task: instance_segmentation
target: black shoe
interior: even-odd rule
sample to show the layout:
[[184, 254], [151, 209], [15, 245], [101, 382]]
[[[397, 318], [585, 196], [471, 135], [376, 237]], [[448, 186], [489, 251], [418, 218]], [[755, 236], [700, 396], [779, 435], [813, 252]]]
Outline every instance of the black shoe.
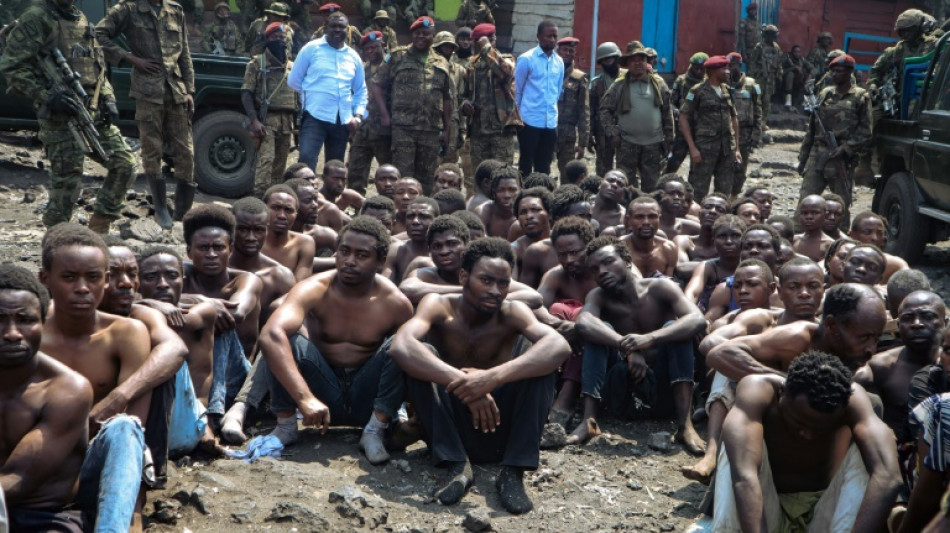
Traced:
[[196, 189], [196, 185], [193, 183], [178, 181], [176, 188], [174, 202], [174, 221], [181, 221], [185, 213], [190, 210], [193, 204]]
[[164, 177], [147, 177], [148, 184], [152, 198], [152, 203], [156, 222], [164, 229], [170, 229], [173, 225], [173, 221], [171, 216], [168, 211], [166, 201], [167, 197], [166, 188], [166, 183]]
[[453, 505], [459, 502], [473, 483], [473, 473], [469, 461], [461, 462], [452, 463], [448, 473], [451, 478], [448, 483], [438, 490], [435, 494], [436, 499], [443, 505]]
[[529, 498], [525, 490], [523, 480], [523, 470], [505, 465], [500, 472], [496, 481], [496, 485], [502, 505], [508, 512], [518, 515], [531, 511], [533, 508], [533, 504]]

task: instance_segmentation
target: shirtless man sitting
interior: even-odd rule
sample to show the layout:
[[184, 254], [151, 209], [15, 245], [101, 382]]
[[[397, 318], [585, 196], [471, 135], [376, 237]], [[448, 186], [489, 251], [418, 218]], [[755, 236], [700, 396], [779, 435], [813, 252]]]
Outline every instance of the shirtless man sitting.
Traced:
[[[550, 238], [539, 241], [531, 245], [525, 250], [522, 267], [518, 274], [518, 280], [522, 283], [531, 287], [537, 287], [545, 273], [560, 264]], [[563, 185], [556, 189], [551, 198], [550, 221], [554, 223], [567, 216], [576, 216], [593, 223], [587, 195], [578, 187], [574, 185]]]
[[700, 262], [718, 257], [713, 234], [713, 226], [720, 216], [728, 212], [728, 199], [720, 193], [712, 193], [701, 201], [699, 231], [697, 235], [678, 235], [674, 240], [678, 250], [678, 264], [676, 268], [677, 278], [688, 280], [692, 275], [696, 267]]
[[379, 166], [374, 175], [374, 185], [378, 194], [394, 200], [396, 192], [395, 184], [402, 177], [398, 169], [394, 166], [390, 164], [384, 164]]
[[793, 243], [794, 252], [805, 256], [817, 262], [823, 260], [828, 249], [835, 240], [824, 233], [824, 220], [826, 212], [826, 202], [821, 195], [808, 195], [799, 202], [796, 216], [804, 232], [795, 236]]
[[[284, 184], [292, 189], [298, 199], [298, 210], [291, 226], [291, 231], [310, 235], [314, 240], [318, 254], [328, 246], [332, 249], [335, 244], [336, 234], [342, 226], [349, 222], [350, 218], [334, 204], [322, 199], [312, 181], [299, 178], [288, 179]], [[305, 167], [307, 171], [312, 172], [309, 167]]]
[[[449, 466], [450, 481], [435, 494], [442, 505], [457, 504], [474, 481], [470, 462], [501, 462], [502, 468], [495, 483], [503, 507], [512, 514], [523, 514], [534, 507], [523, 486], [523, 472], [538, 468], [541, 433], [553, 395], [555, 369], [570, 354], [567, 342], [551, 328], [538, 322], [527, 307], [517, 302], [505, 301], [514, 261], [510, 246], [504, 239], [484, 238], [471, 243], [464, 253], [460, 275], [462, 293], [457, 295], [428, 295], [420, 304], [415, 316], [399, 329], [389, 353], [409, 377], [408, 395], [417, 412], [435, 462]], [[525, 351], [522, 337], [533, 344]]]
[[480, 217], [486, 228], [487, 235], [508, 239], [510, 228], [517, 218], [513, 208], [515, 200], [521, 190], [520, 181], [520, 175], [517, 167], [512, 165], [506, 165], [492, 172], [489, 191], [491, 200], [479, 206], [475, 211]]
[[684, 290], [685, 295], [699, 307], [704, 313], [708, 310], [710, 298], [716, 287], [734, 273], [740, 261], [741, 247], [742, 238], [746, 231], [746, 224], [735, 215], [725, 214], [719, 216], [713, 224], [712, 229], [712, 236], [715, 249], [715, 257], [695, 264], [691, 277]]
[[381, 195], [376, 196], [368, 197], [364, 202], [360, 210], [359, 215], [369, 216], [375, 218], [381, 222], [388, 232], [392, 231], [396, 211], [394, 202], [388, 197]]
[[515, 272], [521, 271], [524, 252], [530, 245], [550, 237], [551, 228], [549, 217], [551, 206], [551, 194], [544, 187], [535, 187], [530, 189], [525, 189], [519, 192], [513, 207], [523, 234], [515, 239], [507, 238], [511, 243], [516, 263]]
[[743, 197], [748, 198], [754, 201], [759, 209], [760, 220], [766, 220], [771, 217], [774, 198], [774, 196], [770, 190], [764, 186], [752, 186], [743, 193]]
[[469, 229], [471, 241], [485, 236], [485, 227], [478, 215], [468, 210], [463, 210], [452, 214], [463, 221]]
[[395, 185], [395, 195], [393, 199], [396, 209], [396, 216], [394, 220], [392, 235], [397, 235], [406, 232], [406, 210], [409, 204], [418, 197], [422, 195], [422, 186], [419, 181], [411, 177], [406, 177], [398, 180]]
[[[777, 275], [777, 269], [780, 246], [780, 239], [776, 231], [769, 226], [762, 224], [754, 224], [744, 232], [740, 241], [739, 260], [743, 261], [747, 259], [757, 259], [766, 263]], [[732, 275], [715, 287], [710, 295], [707, 309], [705, 315], [710, 322], [714, 322], [739, 307], [732, 286]], [[780, 299], [774, 293], [772, 299], [773, 304], [780, 306]]]
[[660, 220], [660, 206], [654, 198], [647, 196], [634, 199], [629, 205], [625, 219], [625, 224], [629, 233], [621, 238], [621, 242], [627, 247], [637, 268], [645, 277], [672, 276], [678, 261], [678, 254], [676, 245], [670, 240], [657, 236]]
[[[10, 527], [10, 531], [57, 531], [69, 533], [81, 533], [92, 524], [85, 524], [82, 510], [70, 507], [77, 494], [77, 482], [88, 444], [88, 420], [93, 401], [92, 387], [87, 379], [39, 350], [49, 303], [48, 293], [32, 273], [20, 267], [4, 264], [0, 266], [0, 381], [0, 411], [18, 416], [5, 416], [4, 430], [0, 433], [0, 492], [6, 500], [6, 522], [0, 523], [0, 527]], [[112, 525], [120, 529], [129, 527], [126, 522]]]
[[297, 216], [299, 201], [295, 191], [285, 184], [270, 186], [263, 196], [263, 200], [267, 207], [267, 230], [261, 253], [290, 269], [297, 281], [305, 279], [312, 274], [315, 245], [314, 240], [308, 236], [291, 230]]
[[464, 195], [460, 190], [453, 188], [445, 188], [433, 194], [432, 198], [439, 204], [441, 214], [452, 214], [466, 210], [465, 206], [466, 204]]
[[865, 390], [851, 383], [851, 373], [838, 358], [818, 351], [810, 351], [793, 359], [786, 378], [775, 375], [754, 375], [741, 380], [736, 391], [736, 406], [727, 417], [723, 429], [724, 453], [720, 455], [715, 491], [713, 530], [719, 532], [758, 531], [881, 531], [901, 484], [892, 434], [875, 414]]
[[660, 223], [659, 228], [668, 240], [673, 241], [678, 235], [698, 235], [701, 226], [696, 221], [680, 217], [687, 212], [686, 201], [688, 184], [684, 178], [674, 174], [668, 174], [660, 180], [653, 195], [660, 207]]
[[[147, 327], [137, 320], [101, 312], [97, 308], [103, 297], [108, 277], [108, 249], [99, 235], [78, 224], [63, 223], [49, 229], [43, 237], [40, 279], [49, 291], [53, 305], [43, 326], [41, 351], [85, 377], [92, 385], [94, 411], [109, 412], [99, 406], [113, 390], [132, 376], [145, 362], [150, 351]], [[92, 482], [92, 489], [77, 492], [79, 507], [97, 515], [97, 523], [120, 530], [132, 523], [133, 513], [144, 501], [144, 494], [139, 500], [145, 449], [143, 424], [147, 422], [150, 394], [144, 394], [129, 402], [125, 412], [106, 419], [89, 419], [91, 440], [79, 483]], [[100, 487], [100, 476], [114, 480], [112, 486]], [[108, 492], [100, 497], [100, 489]]]
[[822, 195], [826, 202], [826, 212], [823, 230], [826, 234], [833, 239], [837, 239], [845, 235], [841, 231], [839, 226], [843, 220], [844, 214], [844, 208], [845, 202], [841, 196], [830, 192], [828, 192]]
[[[883, 251], [886, 245], [887, 231], [887, 225], [885, 220], [882, 216], [870, 211], [865, 211], [854, 217], [849, 236], [856, 241], [868, 244], [872, 244]], [[900, 270], [909, 268], [908, 262], [899, 257], [885, 253], [887, 265], [882, 282], [886, 283], [893, 274]]]
[[488, 159], [481, 162], [475, 170], [474, 179], [475, 190], [471, 191], [473, 195], [469, 199], [467, 205], [467, 209], [474, 212], [483, 204], [489, 202], [491, 194], [490, 191], [492, 175], [495, 171], [505, 166], [504, 162], [492, 159]]
[[886, 266], [886, 257], [883, 252], [874, 245], [859, 243], [849, 249], [842, 266], [844, 282], [865, 284], [876, 288], [882, 297], [887, 293], [878, 286], [882, 281]]
[[[569, 440], [581, 443], [589, 437], [590, 420], [596, 417], [606, 380], [619, 387], [629, 388], [652, 373], [655, 380], [655, 401], [651, 402], [650, 416], [667, 416], [673, 412], [677, 427], [676, 438], [691, 454], [702, 454], [704, 445], [691, 422], [694, 360], [692, 344], [694, 336], [706, 328], [706, 322], [698, 308], [686, 298], [677, 285], [670, 280], [650, 278], [636, 279], [631, 270], [633, 259], [627, 247], [615, 237], [600, 237], [590, 242], [587, 248], [587, 264], [597, 277], [599, 287], [589, 293], [575, 326], [579, 335], [586, 343], [583, 362], [582, 391], [584, 398], [584, 418]], [[630, 397], [618, 391], [609, 391], [607, 396]], [[637, 213], [638, 206], [631, 206], [632, 212]]]
[[435, 179], [432, 192], [433, 196], [440, 191], [448, 189], [454, 189], [461, 192], [463, 185], [463, 173], [461, 168], [455, 163], [447, 162], [439, 165], [435, 171]]
[[[318, 426], [324, 434], [332, 424], [364, 427], [359, 446], [373, 465], [389, 460], [382, 437], [403, 400], [404, 386], [402, 373], [389, 357], [389, 337], [412, 316], [412, 304], [390, 281], [378, 273], [385, 261], [390, 243], [390, 235], [374, 217], [358, 216], [341, 232], [336, 254], [337, 269], [315, 275], [297, 284], [268, 322], [261, 334], [261, 349], [270, 369], [272, 408], [277, 417], [277, 426], [273, 433], [287, 446], [298, 439], [297, 409], [302, 414], [304, 426]], [[298, 332], [305, 324], [310, 338], [305, 337]]]
[[[467, 244], [472, 241], [468, 227], [454, 215], [445, 215], [436, 218], [429, 227], [426, 238], [431, 257], [431, 264], [410, 271], [399, 287], [415, 306], [428, 294], [460, 294], [463, 288], [460, 282], [460, 273], [463, 252]], [[507, 293], [507, 299], [524, 303], [534, 310], [543, 305], [540, 295], [533, 289], [517, 282], [512, 282]]]
[[350, 208], [356, 211], [358, 211], [364, 199], [362, 195], [355, 190], [346, 188], [347, 182], [347, 169], [345, 164], [341, 161], [335, 160], [326, 161], [323, 168], [322, 185], [318, 192], [322, 195], [324, 199], [335, 204], [341, 211], [345, 211]]
[[731, 205], [730, 210], [731, 213], [743, 219], [747, 225], [752, 225], [766, 220], [761, 217], [761, 212], [756, 202], [750, 198], [739, 198]]
[[592, 208], [592, 215], [602, 228], [610, 227], [622, 224], [626, 211], [624, 207], [626, 196], [626, 189], [629, 183], [626, 175], [621, 170], [611, 170], [606, 173], [601, 182], [594, 200]]
[[398, 285], [408, 272], [408, 268], [411, 262], [418, 257], [429, 256], [429, 251], [427, 240], [428, 229], [433, 220], [440, 215], [438, 204], [429, 197], [420, 196], [410, 202], [405, 211], [405, 219], [407, 240], [398, 240], [389, 251], [382, 274]]
[[231, 207], [236, 221], [235, 227], [233, 253], [229, 257], [228, 267], [253, 273], [262, 281], [262, 289], [260, 297], [261, 314], [258, 324], [262, 327], [276, 306], [276, 300], [288, 292], [296, 282], [293, 271], [261, 252], [267, 237], [269, 213], [268, 207], [262, 200], [252, 197], [247, 197], [236, 201]]

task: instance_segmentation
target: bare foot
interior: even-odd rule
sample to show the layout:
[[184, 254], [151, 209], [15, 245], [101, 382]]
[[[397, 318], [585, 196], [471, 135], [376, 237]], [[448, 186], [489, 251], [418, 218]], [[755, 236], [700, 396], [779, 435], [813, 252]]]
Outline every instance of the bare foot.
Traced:
[[705, 454], [705, 443], [692, 426], [688, 426], [677, 431], [674, 437], [675, 441], [683, 445], [687, 452], [693, 455], [699, 456]]
[[716, 457], [705, 456], [693, 466], [685, 466], [681, 468], [681, 473], [688, 479], [699, 482], [705, 485], [709, 485], [712, 475], [716, 468]]
[[601, 434], [601, 431], [598, 424], [594, 418], [588, 418], [580, 423], [571, 434], [567, 437], [566, 444], [579, 444], [587, 442], [590, 439]]

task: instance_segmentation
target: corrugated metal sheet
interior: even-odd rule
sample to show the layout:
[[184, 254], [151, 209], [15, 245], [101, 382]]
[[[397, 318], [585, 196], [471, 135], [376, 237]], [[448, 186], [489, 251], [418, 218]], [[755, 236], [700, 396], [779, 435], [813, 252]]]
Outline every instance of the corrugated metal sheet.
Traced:
[[574, 0], [514, 0], [511, 18], [512, 26], [511, 41], [510, 45], [515, 55], [519, 54], [531, 48], [537, 44], [537, 25], [543, 19], [550, 19], [559, 25], [559, 37], [573, 34], [574, 18]]

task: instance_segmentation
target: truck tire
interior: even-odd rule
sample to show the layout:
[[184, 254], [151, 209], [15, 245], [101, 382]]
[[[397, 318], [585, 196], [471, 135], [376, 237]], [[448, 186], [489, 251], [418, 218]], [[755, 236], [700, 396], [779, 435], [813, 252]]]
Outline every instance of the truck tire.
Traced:
[[209, 113], [198, 120], [194, 129], [194, 152], [196, 179], [198, 186], [207, 193], [232, 198], [239, 198], [250, 193], [253, 188], [256, 154], [256, 150], [254, 140], [244, 125], [246, 117], [242, 114], [234, 111], [222, 110]]
[[905, 172], [893, 174], [884, 186], [880, 201], [879, 212], [887, 220], [888, 228], [888, 239], [885, 251], [890, 254], [903, 258], [909, 263], [916, 263], [922, 256], [928, 240], [930, 225], [929, 218], [918, 213], [918, 199], [913, 178]]

